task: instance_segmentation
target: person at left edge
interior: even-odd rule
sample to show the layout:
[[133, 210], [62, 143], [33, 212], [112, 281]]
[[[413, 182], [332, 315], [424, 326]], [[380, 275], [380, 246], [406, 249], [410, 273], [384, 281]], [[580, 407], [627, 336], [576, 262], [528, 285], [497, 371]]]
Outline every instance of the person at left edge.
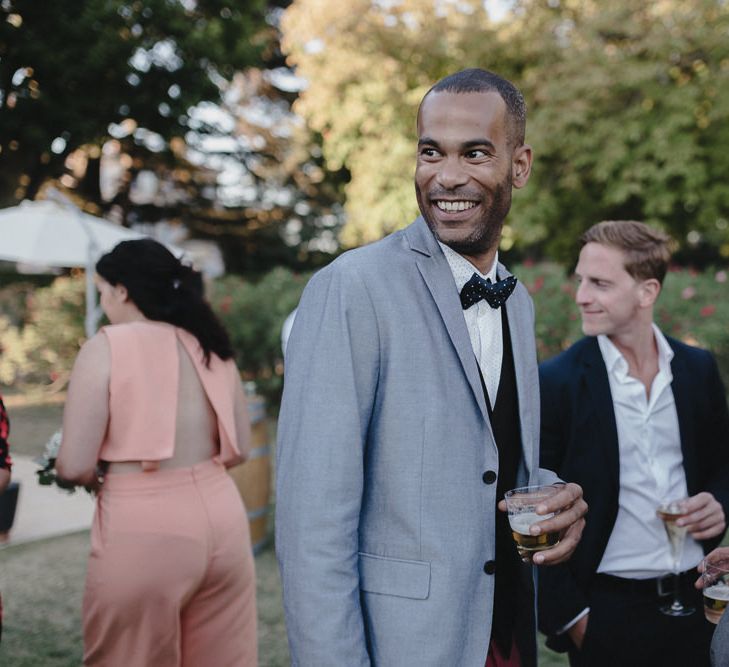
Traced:
[[[417, 120], [418, 140], [415, 185], [422, 218], [381, 241], [344, 254], [312, 278], [300, 302], [285, 358], [285, 386], [278, 428], [276, 546], [280, 565], [292, 664], [305, 666], [470, 667], [537, 664], [532, 569], [519, 561], [504, 512], [496, 508], [505, 491], [520, 484], [557, 481], [555, 474], [539, 469], [539, 400], [532, 303], [527, 292], [498, 261], [497, 250], [513, 187], [527, 185], [533, 153], [524, 141], [525, 107], [521, 93], [500, 75], [471, 68], [442, 79], [423, 97]], [[543, 511], [565, 510], [534, 529], [563, 531], [563, 542], [535, 559], [546, 565], [567, 558], [578, 541], [586, 508], [579, 485], [567, 484]], [[486, 287], [485, 278], [505, 280], [499, 287]], [[477, 299], [493, 290], [489, 304]]]
[[[1, 395], [0, 397], [0, 495], [6, 489], [10, 481], [12, 462], [9, 453], [8, 437], [9, 433], [9, 421]], [[0, 641], [2, 637], [2, 622], [3, 614], [2, 597], [0, 593]]]

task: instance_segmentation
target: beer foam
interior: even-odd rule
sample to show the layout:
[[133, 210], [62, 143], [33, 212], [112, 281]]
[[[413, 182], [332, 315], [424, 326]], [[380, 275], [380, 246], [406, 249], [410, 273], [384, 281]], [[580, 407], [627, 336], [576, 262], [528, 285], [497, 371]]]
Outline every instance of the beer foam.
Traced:
[[704, 595], [710, 598], [717, 600], [725, 601], [729, 601], [729, 584], [725, 583], [719, 583], [708, 587], [704, 591]]
[[525, 512], [518, 514], [509, 514], [509, 521], [512, 531], [525, 535], [529, 535], [530, 533], [529, 529], [532, 524], [551, 518], [555, 514], [551, 513], [544, 515], [539, 515], [534, 512]]

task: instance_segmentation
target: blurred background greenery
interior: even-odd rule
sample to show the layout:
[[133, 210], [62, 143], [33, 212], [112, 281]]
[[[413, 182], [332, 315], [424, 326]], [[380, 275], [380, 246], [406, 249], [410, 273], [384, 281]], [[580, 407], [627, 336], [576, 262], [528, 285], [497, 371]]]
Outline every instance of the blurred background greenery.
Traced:
[[[579, 233], [600, 219], [640, 219], [667, 230], [677, 241], [676, 265], [659, 304], [659, 322], [677, 337], [712, 348], [728, 376], [725, 272], [729, 258], [729, 39], [729, 8], [724, 0], [663, 0], [656, 2], [569, 0], [252, 0], [153, 0], [38, 3], [8, 0], [0, 4], [0, 207], [47, 196], [51, 187], [64, 193], [82, 209], [184, 246], [216, 248], [224, 267], [211, 272], [209, 296], [230, 329], [245, 378], [255, 380], [275, 414], [281, 383], [280, 326], [297, 301], [308, 275], [347, 248], [376, 239], [407, 224], [417, 213], [412, 184], [417, 104], [428, 87], [442, 75], [476, 65], [500, 72], [520, 84], [529, 105], [527, 139], [535, 149], [535, 167], [529, 187], [517, 193], [501, 245], [502, 259], [531, 285], [537, 303], [540, 358], [556, 353], [578, 335], [568, 283]], [[79, 325], [84, 291], [76, 270], [59, 276], [19, 275], [17, 266], [0, 262], [0, 382], [17, 388], [29, 383], [62, 388], [83, 335]]]
[[[4, 345], [0, 359], [0, 382], [5, 385], [63, 387], [67, 381], [79, 342], [83, 340], [83, 276], [58, 277], [46, 288], [18, 282], [0, 289], [0, 301], [8, 313], [0, 317], [0, 344]], [[276, 414], [283, 382], [283, 364], [281, 348], [281, 325], [288, 314], [296, 305], [309, 275], [277, 266], [255, 282], [236, 275], [228, 275], [211, 283], [209, 293], [213, 306], [230, 333], [244, 380], [255, 382], [259, 393], [266, 398], [271, 416]], [[675, 267], [668, 273], [656, 310], [656, 321], [665, 333], [689, 343], [710, 349], [716, 356], [725, 384], [729, 388], [729, 327], [728, 270], [712, 268], [700, 271]], [[573, 300], [575, 284], [555, 262], [527, 262], [510, 267], [531, 292], [536, 308], [536, 332], [539, 358], [546, 359], [564, 349], [581, 336], [579, 315]]]

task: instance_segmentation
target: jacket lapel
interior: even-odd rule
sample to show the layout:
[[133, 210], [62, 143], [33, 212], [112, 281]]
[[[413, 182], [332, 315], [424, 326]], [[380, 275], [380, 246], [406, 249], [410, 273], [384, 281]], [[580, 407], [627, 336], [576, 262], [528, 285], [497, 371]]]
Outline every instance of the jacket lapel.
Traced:
[[450, 267], [437, 242], [421, 216], [404, 231], [411, 248], [416, 254], [416, 265], [435, 302], [452, 343], [456, 350], [464, 372], [471, 387], [474, 397], [489, 428], [490, 424], [484, 394], [479, 376], [478, 368]]
[[617, 429], [607, 370], [598, 345], [597, 338], [588, 339], [583, 360], [584, 379], [593, 410], [598, 420], [596, 431], [596, 441], [600, 444], [607, 461], [608, 477], [615, 486], [619, 488], [619, 449]]
[[[534, 341], [533, 320], [531, 316], [532, 308], [526, 289], [518, 284], [505, 306], [509, 325], [518, 400], [523, 458], [527, 466], [527, 476], [532, 473], [532, 462], [537, 460], [534, 456], [534, 445], [539, 442], [539, 422], [538, 415], [535, 411], [539, 404], [535, 389], [539, 383], [536, 359], [536, 349]], [[512, 275], [499, 263], [497, 279], [501, 280]]]
[[680, 350], [671, 345], [675, 353], [671, 363], [672, 380], [671, 387], [678, 419], [683, 461], [689, 495], [693, 495], [699, 491], [696, 487], [696, 481], [698, 477], [698, 469], [696, 457], [696, 448], [692, 438], [693, 432], [692, 424], [694, 420], [690, 398], [692, 393], [691, 388], [691, 378]]

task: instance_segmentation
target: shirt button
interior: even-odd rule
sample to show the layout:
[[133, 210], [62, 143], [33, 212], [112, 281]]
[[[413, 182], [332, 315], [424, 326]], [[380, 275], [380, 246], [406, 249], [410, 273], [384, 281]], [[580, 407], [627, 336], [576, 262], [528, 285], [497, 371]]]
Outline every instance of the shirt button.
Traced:
[[485, 484], [492, 484], [496, 481], [497, 477], [496, 473], [490, 469], [482, 474], [482, 479]]
[[489, 560], [484, 564], [484, 568], [483, 569], [485, 573], [491, 575], [495, 573], [496, 569], [496, 562], [493, 560]]

